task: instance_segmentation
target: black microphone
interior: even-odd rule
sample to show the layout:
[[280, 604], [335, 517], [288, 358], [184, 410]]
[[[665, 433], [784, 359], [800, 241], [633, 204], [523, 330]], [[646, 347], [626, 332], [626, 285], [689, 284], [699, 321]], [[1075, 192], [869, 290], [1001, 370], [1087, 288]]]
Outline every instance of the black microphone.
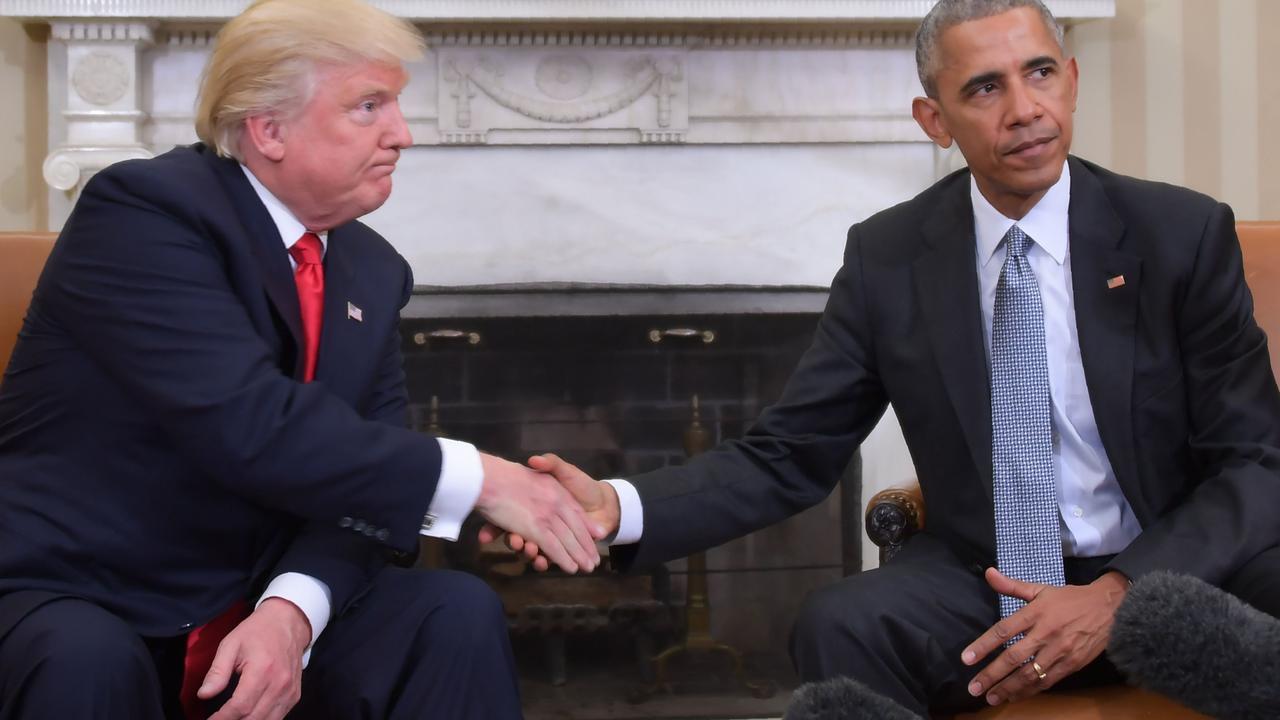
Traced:
[[783, 720], [923, 720], [921, 716], [907, 709], [894, 701], [847, 677], [837, 677], [827, 680], [802, 684], [793, 694]]
[[1108, 648], [1108, 657], [1128, 678], [1131, 683], [1166, 696], [1209, 716], [1234, 720], [1274, 720], [1280, 717], [1280, 620], [1251, 607], [1223, 590], [1190, 576], [1157, 571], [1136, 581], [1118, 609]]

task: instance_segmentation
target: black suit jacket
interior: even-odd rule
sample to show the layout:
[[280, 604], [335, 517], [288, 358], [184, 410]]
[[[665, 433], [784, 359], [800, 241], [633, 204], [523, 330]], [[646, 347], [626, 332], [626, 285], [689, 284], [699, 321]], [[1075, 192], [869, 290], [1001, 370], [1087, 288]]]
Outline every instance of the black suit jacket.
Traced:
[[[336, 614], [359, 594], [390, 554], [412, 554], [440, 471], [438, 442], [406, 429], [406, 397], [397, 325], [413, 283], [408, 265], [383, 238], [356, 221], [333, 229], [328, 235], [324, 319], [316, 382], [300, 384], [300, 316], [288, 254], [277, 229], [237, 164], [199, 145], [106, 168], [87, 185], [48, 260], [0, 390], [0, 593], [29, 589], [82, 596], [119, 615], [144, 635], [174, 635], [204, 622], [283, 571], [305, 572], [329, 584]], [[348, 302], [362, 310], [360, 322], [348, 317]]]
[[[1110, 564], [1133, 578], [1155, 569], [1176, 569], [1217, 583], [1258, 552], [1280, 542], [1280, 403], [1264, 336], [1254, 321], [1231, 210], [1187, 189], [1120, 176], [1071, 157], [1070, 244], [1075, 311], [1087, 388], [1102, 439], [1116, 477], [1142, 528], [1142, 534]], [[844, 258], [813, 342], [776, 405], [767, 409], [742, 441], [730, 442], [682, 467], [663, 470], [634, 479], [644, 506], [644, 538], [635, 546], [614, 548], [623, 564], [644, 565], [688, 554], [762, 527], [818, 502], [830, 492], [851, 455], [892, 402], [915, 465], [928, 509], [927, 532], [947, 543], [966, 564], [994, 565], [989, 379], [979, 301], [969, 172], [962, 169], [908, 201], [852, 226]], [[1108, 279], [1123, 275], [1124, 284], [1111, 289]]]

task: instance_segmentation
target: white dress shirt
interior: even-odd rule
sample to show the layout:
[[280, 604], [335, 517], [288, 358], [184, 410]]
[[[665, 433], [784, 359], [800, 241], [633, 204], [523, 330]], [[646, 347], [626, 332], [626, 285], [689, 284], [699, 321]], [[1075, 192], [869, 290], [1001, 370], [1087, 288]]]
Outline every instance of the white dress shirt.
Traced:
[[[1121, 490], [1101, 442], [1089, 397], [1080, 353], [1071, 280], [1068, 217], [1070, 194], [1070, 172], [1065, 165], [1059, 180], [1018, 224], [1033, 242], [1026, 255], [1038, 283], [1043, 305], [1052, 408], [1054, 469], [1060, 511], [1064, 556], [1088, 557], [1116, 553], [1124, 549], [1142, 530]], [[1004, 235], [1016, 221], [1003, 216], [981, 194], [975, 181], [970, 180], [976, 242], [976, 263], [988, 361], [990, 356], [994, 297], [1005, 255]], [[643, 505], [633, 485], [625, 480], [608, 480], [619, 492], [621, 521], [612, 545], [638, 542], [643, 533]]]
[[[442, 459], [437, 488], [427, 512], [432, 519], [432, 523], [424, 523], [420, 534], [456, 540], [463, 522], [474, 507], [482, 486], [483, 474], [479, 453], [474, 446], [464, 442], [439, 438]], [[290, 572], [279, 575], [270, 582], [258, 603], [268, 598], [277, 597], [289, 601], [299, 608], [307, 618], [312, 629], [311, 640], [312, 646], [328, 624], [332, 609], [332, 597], [328, 585], [313, 576]], [[286, 247], [295, 243], [307, 230], [291, 211], [263, 185], [245, 166], [241, 165], [242, 170], [273, 220]], [[323, 250], [327, 250], [327, 232], [315, 233], [320, 237]], [[309, 646], [302, 662], [306, 667], [310, 654]], [[290, 255], [290, 263], [296, 270], [296, 263]]]
[[[1043, 307], [1052, 411], [1054, 469], [1062, 529], [1064, 556], [1087, 557], [1118, 553], [1137, 537], [1141, 528], [1114, 475], [1100, 437], [1088, 393], [1080, 351], [1071, 279], [1069, 232], [1070, 174], [1065, 163], [1061, 177], [1017, 224], [1032, 241], [1026, 255], [1039, 287]], [[974, 213], [977, 269], [987, 355], [990, 363], [994, 299], [1006, 251], [1002, 238], [1016, 222], [1002, 215], [986, 200], [971, 177], [971, 197]]]

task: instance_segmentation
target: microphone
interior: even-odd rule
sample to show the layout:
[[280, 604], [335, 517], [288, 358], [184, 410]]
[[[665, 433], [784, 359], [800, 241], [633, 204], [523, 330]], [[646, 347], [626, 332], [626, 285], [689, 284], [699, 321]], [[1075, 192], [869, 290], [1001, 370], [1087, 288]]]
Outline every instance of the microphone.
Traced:
[[824, 681], [804, 683], [793, 694], [783, 720], [923, 720], [921, 716], [907, 709], [894, 701], [847, 677], [836, 677]]
[[1108, 648], [1108, 658], [1136, 685], [1163, 695], [1209, 716], [1239, 720], [1259, 720], [1280, 718], [1280, 620], [1250, 606], [1226, 592], [1194, 577], [1161, 571], [1152, 573], [1135, 581], [1118, 610]]

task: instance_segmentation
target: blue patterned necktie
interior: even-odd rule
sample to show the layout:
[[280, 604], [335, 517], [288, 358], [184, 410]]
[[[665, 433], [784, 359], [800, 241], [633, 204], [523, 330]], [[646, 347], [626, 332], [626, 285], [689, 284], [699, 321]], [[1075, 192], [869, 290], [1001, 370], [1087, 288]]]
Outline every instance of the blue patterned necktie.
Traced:
[[[1006, 256], [996, 290], [992, 328], [991, 379], [994, 512], [998, 569], [1007, 576], [1028, 582], [1061, 586], [1065, 584], [1059, 515], [1053, 469], [1051, 403], [1046, 351], [1044, 314], [1036, 279], [1025, 255], [1031, 240], [1016, 224], [1005, 234]], [[1000, 595], [1000, 617], [1007, 617], [1025, 605], [1021, 599]]]

